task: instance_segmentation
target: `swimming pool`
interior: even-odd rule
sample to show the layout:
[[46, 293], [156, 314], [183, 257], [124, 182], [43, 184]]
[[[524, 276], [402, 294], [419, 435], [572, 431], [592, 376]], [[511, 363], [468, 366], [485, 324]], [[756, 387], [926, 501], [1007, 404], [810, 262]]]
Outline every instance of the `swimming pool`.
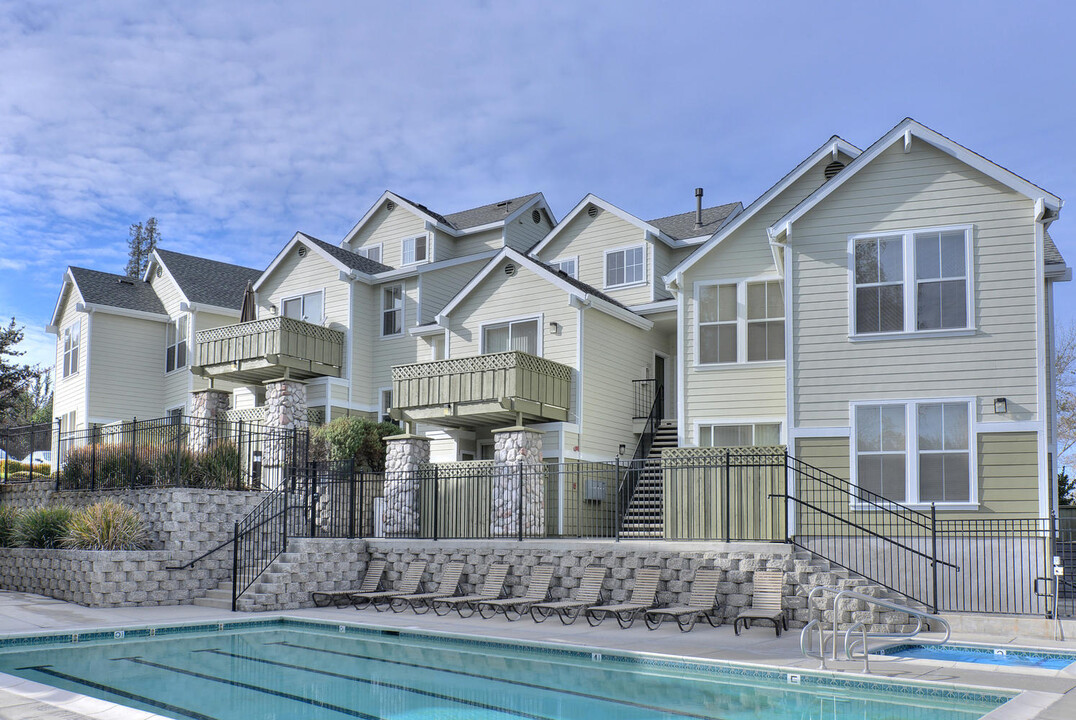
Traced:
[[879, 654], [912, 658], [962, 662], [1010, 667], [1024, 667], [1050, 669], [1064, 669], [1076, 661], [1076, 652], [1053, 652], [1028, 648], [999, 648], [984, 646], [958, 645], [932, 645], [902, 644], [878, 650]]
[[0, 672], [183, 720], [363, 718], [367, 720], [409, 719], [526, 720], [595, 720], [789, 718], [969, 720], [981, 717], [1013, 696], [923, 683], [892, 683], [815, 673], [790, 674], [765, 667], [712, 662], [685, 662], [659, 656], [624, 653], [600, 653], [550, 645], [536, 646], [284, 619], [69, 635], [0, 639]]

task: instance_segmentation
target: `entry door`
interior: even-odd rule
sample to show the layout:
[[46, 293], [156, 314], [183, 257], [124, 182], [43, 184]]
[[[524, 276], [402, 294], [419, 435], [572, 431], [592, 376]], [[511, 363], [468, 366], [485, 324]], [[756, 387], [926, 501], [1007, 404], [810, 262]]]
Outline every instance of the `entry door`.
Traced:
[[[655, 399], [659, 390], [665, 388], [666, 377], [665, 358], [660, 355], [655, 355], [654, 360], [654, 387]], [[660, 409], [664, 417], [666, 408], [668, 407], [669, 398], [666, 395], [664, 405]]]

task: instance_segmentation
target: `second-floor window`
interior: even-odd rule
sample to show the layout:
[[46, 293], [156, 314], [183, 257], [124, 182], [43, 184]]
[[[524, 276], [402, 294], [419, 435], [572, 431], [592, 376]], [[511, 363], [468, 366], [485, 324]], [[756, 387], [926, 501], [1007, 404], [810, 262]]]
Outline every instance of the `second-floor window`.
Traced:
[[699, 365], [713, 365], [752, 362], [781, 361], [785, 356], [784, 332], [785, 328], [783, 290], [780, 280], [762, 280], [749, 282], [707, 284], [699, 286], [697, 297], [697, 360]]
[[553, 269], [563, 273], [573, 278], [578, 278], [577, 269], [577, 258], [565, 258], [554, 260], [549, 264]]
[[166, 333], [166, 372], [171, 372], [187, 366], [187, 354], [189, 330], [189, 317], [184, 315], [169, 323]]
[[404, 320], [404, 293], [402, 284], [386, 285], [382, 290], [382, 336], [394, 336], [402, 333]]
[[382, 244], [378, 244], [357, 249], [356, 252], [358, 255], [379, 263], [382, 262]]
[[645, 246], [640, 245], [636, 247], [610, 251], [605, 254], [605, 287], [611, 287], [641, 283], [645, 281]]
[[428, 261], [428, 239], [426, 235], [413, 237], [404, 239], [402, 251], [402, 264], [407, 265]]
[[79, 369], [80, 339], [80, 321], [74, 324], [63, 331], [63, 377], [68, 377], [78, 373]]
[[482, 353], [486, 354], [513, 351], [520, 351], [539, 356], [539, 332], [540, 324], [538, 318], [531, 319], [507, 322], [483, 326], [482, 331]]
[[315, 324], [321, 323], [323, 319], [323, 293], [318, 291], [291, 298], [283, 299], [282, 304], [284, 317], [296, 319]]
[[784, 306], [782, 289], [780, 281], [746, 283], [747, 300], [746, 304], [747, 348], [747, 358], [749, 362], [757, 361], [784, 360]]
[[852, 310], [851, 327], [853, 335], [923, 332], [966, 329], [971, 327], [970, 292], [971, 227], [961, 227], [908, 231], [852, 238]]
[[700, 424], [699, 429], [698, 446], [703, 447], [728, 447], [773, 446], [780, 445], [780, 423], [756, 423], [754, 424]]

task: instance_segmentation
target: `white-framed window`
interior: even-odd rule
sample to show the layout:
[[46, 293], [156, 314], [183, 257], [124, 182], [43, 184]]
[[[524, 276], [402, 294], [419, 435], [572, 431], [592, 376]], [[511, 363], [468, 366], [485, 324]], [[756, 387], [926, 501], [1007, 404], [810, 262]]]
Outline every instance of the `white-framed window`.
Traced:
[[445, 359], [445, 336], [441, 334], [430, 337], [429, 342], [431, 353], [431, 361], [439, 361]]
[[428, 260], [428, 235], [421, 235], [403, 239], [402, 254], [402, 265], [407, 265], [420, 263]]
[[893, 501], [910, 504], [966, 505], [977, 502], [977, 491], [972, 426], [973, 399], [960, 398], [905, 401], [885, 401], [857, 403], [852, 405], [853, 484]]
[[362, 257], [378, 262], [382, 262], [382, 258], [383, 244], [377, 244], [356, 249], [356, 254]]
[[696, 286], [696, 313], [695, 326], [697, 342], [696, 363], [701, 366], [716, 366], [725, 364], [782, 361], [785, 356], [784, 332], [785, 328], [783, 290], [782, 282], [776, 278], [700, 284]]
[[391, 416], [393, 394], [392, 387], [380, 389], [380, 404], [379, 419], [383, 422], [394, 422]]
[[60, 437], [58, 450], [62, 459], [71, 448], [86, 443], [87, 438], [83, 437], [76, 438], [71, 435], [76, 429], [76, 411], [73, 410], [60, 416]]
[[850, 237], [850, 335], [859, 336], [963, 330], [972, 328], [971, 242], [973, 229], [970, 225], [912, 230]]
[[319, 324], [323, 321], [324, 291], [316, 291], [298, 296], [282, 299], [282, 314], [286, 317], [300, 320], [308, 323]]
[[404, 284], [393, 284], [382, 287], [382, 328], [381, 333], [382, 337], [396, 336], [402, 334], [404, 323]]
[[481, 331], [481, 353], [486, 354], [514, 351], [525, 352], [537, 356], [541, 356], [541, 319], [537, 317], [533, 317], [483, 325]]
[[643, 283], [646, 279], [645, 256], [645, 245], [640, 245], [634, 247], [605, 251], [605, 287], [609, 288]]
[[166, 373], [170, 373], [188, 366], [188, 352], [190, 321], [188, 315], [185, 314], [169, 322], [166, 331]]
[[699, 447], [737, 447], [760, 446], [775, 446], [781, 444], [781, 422], [758, 422], [754, 423], [728, 424], [724, 423], [699, 423], [697, 434]]
[[578, 278], [578, 258], [575, 257], [557, 259], [550, 262], [550, 266], [555, 270], [562, 272], [572, 278]]
[[185, 408], [183, 405], [172, 408], [166, 410], [166, 415], [169, 425], [176, 426], [181, 425], [182, 423]]
[[77, 374], [79, 369], [81, 324], [80, 320], [63, 330], [63, 377], [65, 378]]

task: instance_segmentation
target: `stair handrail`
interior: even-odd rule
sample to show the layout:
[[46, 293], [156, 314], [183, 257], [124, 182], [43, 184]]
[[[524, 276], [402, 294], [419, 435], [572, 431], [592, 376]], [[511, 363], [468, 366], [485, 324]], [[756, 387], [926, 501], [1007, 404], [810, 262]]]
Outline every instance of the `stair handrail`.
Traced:
[[660, 386], [656, 389], [654, 401], [652, 405], [643, 431], [622, 481], [617, 489], [620, 512], [617, 521], [617, 530], [620, 531], [627, 513], [627, 509], [639, 480], [645, 461], [649, 454], [660, 423], [663, 417], [664, 405], [664, 386]]

